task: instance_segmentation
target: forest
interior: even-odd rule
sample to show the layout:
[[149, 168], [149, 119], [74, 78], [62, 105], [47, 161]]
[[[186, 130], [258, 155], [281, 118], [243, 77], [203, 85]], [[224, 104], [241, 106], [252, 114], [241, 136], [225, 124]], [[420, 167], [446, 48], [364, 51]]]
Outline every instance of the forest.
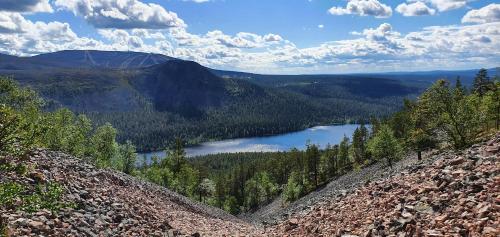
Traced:
[[[67, 109], [43, 111], [44, 101], [32, 89], [19, 87], [11, 78], [0, 78], [0, 171], [11, 170], [22, 172], [28, 167], [11, 167], [10, 160], [26, 156], [35, 148], [44, 148], [68, 153], [86, 160], [100, 167], [109, 167], [161, 185], [191, 198], [223, 209], [234, 214], [252, 211], [270, 202], [280, 194], [285, 202], [294, 201], [342, 174], [378, 162], [383, 162], [389, 166], [408, 153], [415, 152], [420, 159], [422, 152], [430, 149], [446, 147], [461, 149], [473, 144], [481, 135], [500, 128], [500, 80], [498, 76], [490, 78], [482, 68], [477, 74], [471, 88], [464, 87], [458, 78], [454, 83], [439, 79], [414, 100], [404, 100], [401, 110], [389, 116], [374, 117], [369, 121], [370, 127], [362, 125], [354, 133], [351, 140], [346, 138], [340, 143], [321, 149], [313, 144], [308, 144], [305, 151], [293, 150], [286, 152], [262, 153], [221, 154], [187, 159], [184, 150], [186, 142], [179, 136], [171, 146], [166, 158], [161, 160], [156, 158], [149, 164], [137, 158], [135, 145], [129, 141], [119, 144], [117, 140], [117, 130], [110, 124], [96, 125], [84, 114], [77, 115]], [[0, 197], [9, 197], [10, 188], [0, 187]], [[0, 205], [4, 205], [6, 198], [1, 198]]]
[[139, 176], [170, 188], [205, 203], [216, 206], [234, 214], [253, 211], [282, 195], [284, 203], [294, 201], [343, 174], [381, 161], [388, 166], [410, 152], [417, 153], [420, 160], [422, 152], [430, 149], [448, 147], [455, 149], [462, 149], [475, 142], [480, 135], [499, 129], [500, 115], [500, 82], [498, 76], [490, 79], [484, 69], [477, 73], [473, 86], [469, 89], [463, 86], [458, 78], [454, 83], [444, 80], [437, 81], [414, 100], [405, 100], [401, 110], [389, 116], [380, 118], [374, 117], [370, 120], [371, 130], [364, 125], [355, 130], [351, 141], [346, 136], [340, 144], [334, 144], [321, 150], [315, 144], [308, 144], [305, 151], [293, 150], [285, 152], [220, 154], [186, 159], [180, 138], [167, 154], [168, 159], [160, 160], [155, 157], [150, 165], [143, 161], [136, 171]]

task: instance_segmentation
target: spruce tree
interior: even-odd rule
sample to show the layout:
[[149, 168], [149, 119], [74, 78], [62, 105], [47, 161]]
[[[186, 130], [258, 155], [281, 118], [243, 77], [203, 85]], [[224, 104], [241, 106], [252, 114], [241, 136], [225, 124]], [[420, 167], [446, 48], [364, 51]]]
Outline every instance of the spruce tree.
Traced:
[[487, 74], [487, 70], [483, 68], [481, 68], [476, 75], [474, 79], [473, 88], [473, 92], [477, 93], [480, 97], [484, 96], [491, 86], [491, 82]]
[[379, 130], [370, 141], [369, 148], [375, 159], [381, 160], [385, 159], [390, 167], [392, 168], [393, 162], [397, 160], [401, 157], [402, 153], [402, 149], [398, 141], [395, 137], [391, 128], [387, 124], [381, 125]]

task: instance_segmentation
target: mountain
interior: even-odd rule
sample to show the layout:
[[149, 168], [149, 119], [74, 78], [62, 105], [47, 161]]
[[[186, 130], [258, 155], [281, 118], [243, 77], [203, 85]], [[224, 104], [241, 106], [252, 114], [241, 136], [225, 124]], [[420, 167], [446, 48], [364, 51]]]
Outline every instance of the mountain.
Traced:
[[64, 50], [64, 51], [42, 54], [30, 57], [18, 57], [6, 55], [0, 55], [0, 69], [9, 70], [23, 70], [63, 68], [104, 68], [125, 69], [145, 67], [162, 63], [174, 59], [174, 58], [159, 54], [132, 52], [110, 51], [84, 50]]
[[146, 53], [81, 50], [69, 50], [28, 57], [0, 55], [0, 75], [11, 76], [22, 85], [31, 87], [46, 99], [47, 110], [66, 107], [78, 113], [84, 113], [100, 124], [111, 122], [119, 131], [119, 141], [130, 140], [142, 151], [155, 150], [166, 147], [175, 137], [180, 137], [192, 144], [214, 139], [268, 135], [294, 131], [321, 124], [342, 123], [352, 121], [367, 121], [370, 116], [384, 116], [397, 110], [404, 98], [413, 98], [429, 85], [429, 81], [406, 81], [399, 78], [359, 75], [265, 75], [214, 70], [190, 61], [181, 60], [157, 54]]
[[220, 107], [228, 104], [237, 97], [242, 97], [249, 98], [253, 96], [263, 96], [264, 93], [262, 88], [246, 82], [229, 78], [220, 78], [211, 73], [209, 69], [202, 66], [195, 62], [178, 60], [172, 60], [167, 62], [149, 67], [136, 74], [130, 82], [136, 89], [151, 99], [156, 110], [161, 111], [169, 111], [191, 116], [201, 113], [201, 110], [211, 107]]

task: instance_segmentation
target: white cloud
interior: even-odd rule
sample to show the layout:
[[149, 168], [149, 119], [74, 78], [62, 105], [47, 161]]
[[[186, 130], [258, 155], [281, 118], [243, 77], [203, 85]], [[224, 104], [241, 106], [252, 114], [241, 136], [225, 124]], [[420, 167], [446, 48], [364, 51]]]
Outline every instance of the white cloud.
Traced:
[[395, 10], [400, 13], [404, 16], [415, 16], [430, 15], [434, 15], [436, 11], [435, 9], [430, 8], [424, 3], [420, 1], [415, 2], [407, 4], [403, 3], [397, 6]]
[[278, 42], [283, 41], [283, 39], [280, 35], [274, 34], [268, 34], [264, 36], [263, 35], [263, 40], [266, 42]]
[[482, 23], [495, 22], [499, 22], [500, 20], [500, 4], [490, 4], [480, 9], [474, 10], [472, 10], [466, 13], [462, 19], [462, 23]]
[[441, 12], [457, 9], [464, 7], [465, 7], [468, 2], [472, 1], [474, 0], [427, 0], [425, 1], [429, 2]]
[[49, 0], [3, 0], [1, 1], [0, 2], [0, 11], [21, 12], [53, 12], [53, 10], [50, 4], [49, 5]]
[[97, 28], [107, 28], [130, 29], [136, 28], [153, 29], [162, 29], [174, 27], [185, 27], [184, 21], [178, 17], [176, 13], [170, 12], [166, 10], [160, 5], [151, 3], [147, 4], [137, 0], [118, 1], [114, 0], [56, 0], [55, 5], [60, 9], [72, 11], [76, 15], [84, 17], [85, 20]]
[[17, 33], [22, 32], [26, 30], [28, 26], [28, 23], [22, 15], [18, 13], [6, 12], [0, 12], [0, 33]]
[[386, 18], [392, 16], [392, 11], [391, 7], [382, 3], [377, 0], [350, 0], [347, 4], [345, 8], [339, 7], [334, 7], [330, 8], [328, 12], [333, 15], [340, 15], [353, 14], [363, 16], [373, 16], [377, 18]]
[[324, 25], [322, 24], [320, 24], [319, 23], [318, 28], [323, 29], [324, 27]]
[[219, 30], [215, 30], [202, 34], [193, 34], [183, 27], [173, 27], [165, 29], [97, 29], [102, 40], [78, 36], [72, 31], [69, 24], [58, 22], [34, 22], [24, 18], [22, 14], [14, 12], [0, 12], [0, 52], [19, 55], [30, 55], [67, 49], [128, 50], [160, 53], [184, 59], [196, 61], [206, 66], [223, 69], [239, 70], [266, 73], [328, 73], [351, 72], [441, 69], [467, 67], [496, 67], [500, 59], [500, 22], [481, 23], [470, 25], [426, 27], [418, 31], [402, 34], [387, 23], [365, 29], [353, 29], [353, 39], [332, 41], [309, 47], [299, 47], [279, 35], [270, 33], [262, 35], [246, 32], [229, 35]]
[[196, 35], [188, 33], [185, 29], [182, 28], [172, 29], [170, 31], [171, 36], [175, 39], [179, 46], [190, 47], [197, 47], [207, 45], [222, 45], [226, 47], [233, 48], [260, 48], [279, 43], [284, 39], [279, 35], [275, 34], [268, 34], [263, 36], [251, 33], [246, 32], [242, 32], [238, 33], [234, 36], [226, 35], [222, 31], [218, 30], [211, 31], [203, 35]]

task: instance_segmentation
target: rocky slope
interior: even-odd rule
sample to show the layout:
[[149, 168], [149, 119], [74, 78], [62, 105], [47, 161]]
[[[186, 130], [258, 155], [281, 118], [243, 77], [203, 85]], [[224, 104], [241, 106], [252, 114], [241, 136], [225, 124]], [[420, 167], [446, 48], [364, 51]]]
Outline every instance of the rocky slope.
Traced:
[[163, 188], [114, 171], [98, 169], [78, 159], [61, 153], [39, 150], [26, 161], [30, 166], [35, 167], [25, 177], [19, 176], [12, 172], [0, 177], [0, 182], [17, 181], [29, 186], [57, 181], [64, 188], [63, 201], [75, 204], [75, 208], [64, 208], [54, 214], [45, 209], [31, 214], [21, 211], [15, 211], [0, 208], [1, 218], [8, 223], [8, 231], [13, 236], [187, 236], [218, 236], [261, 235], [256, 228], [220, 210], [197, 203]]
[[494, 139], [471, 148], [461, 153], [445, 153], [432, 157], [390, 177], [367, 183], [347, 193], [325, 199], [316, 203], [306, 212], [298, 213], [287, 220], [281, 222], [277, 225], [268, 227], [266, 235], [279, 236], [332, 236], [336, 235], [375, 236], [500, 236], [500, 175], [500, 135], [497, 135]]
[[[402, 171], [406, 170], [418, 164], [423, 165], [417, 159], [416, 154], [405, 156], [402, 160], [394, 163], [392, 168], [381, 162], [365, 167], [360, 170], [350, 172], [334, 179], [324, 186], [291, 203], [284, 206], [282, 197], [278, 197], [271, 203], [253, 213], [242, 215], [241, 217], [259, 226], [276, 224], [281, 221], [288, 219], [291, 215], [307, 213], [317, 203], [329, 200], [333, 197], [351, 192], [357, 188], [363, 185], [367, 182], [386, 178], [398, 174]], [[432, 158], [439, 151], [433, 151], [425, 154], [424, 157]], [[427, 159], [426, 163], [430, 163]]]
[[64, 189], [63, 200], [74, 205], [53, 213], [48, 210], [43, 210], [30, 214], [0, 206], [0, 224], [7, 223], [8, 232], [13, 236], [343, 236], [500, 236], [500, 222], [500, 133], [495, 138], [459, 153], [448, 152], [431, 155], [419, 163], [410, 157], [400, 162], [390, 171], [381, 166], [373, 166], [356, 173], [346, 175], [334, 181], [322, 190], [302, 199], [280, 212], [273, 211], [253, 217], [259, 222], [271, 220], [270, 224], [262, 228], [210, 207], [197, 203], [163, 188], [111, 170], [98, 169], [83, 161], [61, 153], [38, 150], [24, 162], [31, 166], [26, 176], [19, 176], [15, 172], [1, 173], [0, 183], [14, 181], [33, 187], [39, 184], [58, 182]]

